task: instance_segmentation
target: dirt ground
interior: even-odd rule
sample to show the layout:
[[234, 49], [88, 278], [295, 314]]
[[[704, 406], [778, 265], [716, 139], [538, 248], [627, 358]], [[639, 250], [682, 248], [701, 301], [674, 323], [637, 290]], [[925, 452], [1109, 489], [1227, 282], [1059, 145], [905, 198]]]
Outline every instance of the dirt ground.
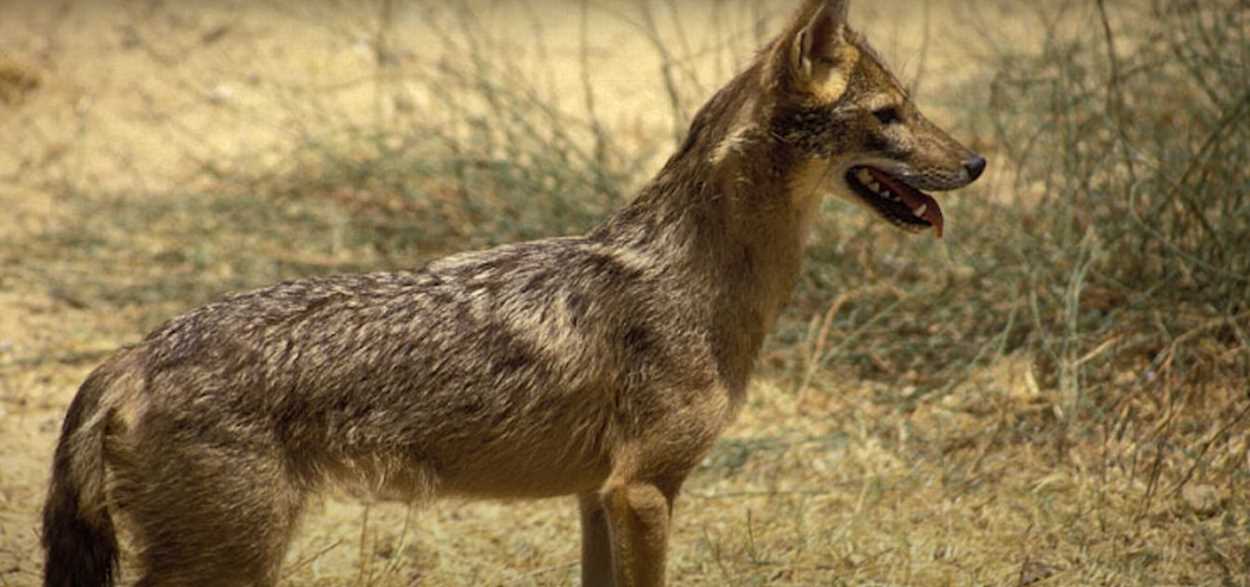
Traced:
[[[142, 202], [202, 177], [205, 162], [219, 161], [227, 172], [241, 158], [280, 157], [320, 117], [366, 121], [388, 116], [396, 104], [379, 100], [368, 78], [381, 3], [214, 2], [195, 5], [163, 2], [0, 2], [0, 179], [0, 187], [0, 585], [36, 585], [42, 568], [37, 517], [62, 413], [83, 378], [108, 350], [137, 339], [137, 311], [94, 306], [33, 276], [37, 271], [128, 272], [127, 266], [80, 266], [27, 255], [27, 243], [80, 222], [59, 186], [86, 185]], [[674, 584], [852, 584], [907, 585], [1149, 584], [1159, 567], [1197, 554], [1201, 531], [1140, 529], [1084, 509], [1095, 496], [1108, 502], [1125, 499], [1141, 481], [1125, 481], [1126, 493], [1101, 492], [1092, 470], [1043, 475], [1028, 466], [1044, 453], [995, 453], [989, 441], [960, 431], [995, 425], [994, 414], [1048, 410], [1024, 356], [991, 369], [974, 384], [895, 422], [873, 397], [905, 393], [820, 375], [824, 393], [797, 394], [782, 382], [760, 381], [745, 414], [691, 481], [677, 512], [671, 570]], [[332, 495], [309, 517], [288, 562], [287, 585], [557, 585], [577, 582], [577, 514], [570, 499], [531, 503], [442, 503], [418, 510]], [[483, 23], [511, 43], [516, 70], [547, 78], [556, 95], [580, 96], [583, 60], [589, 65], [602, 119], [635, 133], [671, 133], [656, 55], [640, 32], [630, 2], [596, 4], [584, 17], [578, 2], [480, 3]], [[1027, 43], [1032, 35], [997, 4], [970, 15], [965, 2], [882, 0], [857, 3], [855, 18], [883, 52], [932, 99], [924, 105], [941, 124], [954, 124], [955, 88], [974, 75], [974, 39], [988, 32]], [[760, 13], [739, 2], [678, 3], [684, 35], [700, 46], [733, 47], [694, 58], [691, 76], [710, 91], [749, 53], [757, 32], [752, 15], [784, 13], [788, 2]], [[399, 59], [436, 64], [448, 47], [414, 40], [443, 24], [425, 4], [398, 3], [391, 29]], [[921, 465], [902, 453], [919, 434], [955, 448]], [[1200, 496], [1178, 500], [1163, 515], [1199, 517], [1207, 506]], [[416, 95], [406, 107], [438, 117], [440, 96]], [[1098, 522], [1103, 533], [1084, 541], [1067, 535]], [[658, 29], [678, 39], [673, 20], [663, 20]]]

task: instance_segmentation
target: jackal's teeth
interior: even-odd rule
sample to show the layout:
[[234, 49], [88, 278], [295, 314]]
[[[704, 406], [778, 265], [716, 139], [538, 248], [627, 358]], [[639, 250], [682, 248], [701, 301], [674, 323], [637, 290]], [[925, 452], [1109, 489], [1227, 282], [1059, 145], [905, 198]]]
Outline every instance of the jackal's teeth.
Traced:
[[879, 193], [883, 190], [881, 186], [877, 181], [872, 181], [868, 183], [868, 187], [874, 191]]
[[911, 210], [913, 214], [917, 217], [922, 217], [927, 210], [927, 204], [922, 204]]
[[857, 173], [857, 177], [863, 184], [867, 185], [873, 182], [873, 177], [871, 173], [866, 169], [862, 169]]

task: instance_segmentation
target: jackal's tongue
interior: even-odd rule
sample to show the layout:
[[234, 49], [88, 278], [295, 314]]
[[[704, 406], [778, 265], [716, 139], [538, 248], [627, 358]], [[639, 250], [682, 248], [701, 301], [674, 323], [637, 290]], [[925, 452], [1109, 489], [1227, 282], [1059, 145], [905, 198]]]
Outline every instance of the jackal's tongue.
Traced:
[[944, 219], [941, 209], [937, 201], [929, 195], [908, 186], [888, 175], [875, 169], [870, 169], [874, 177], [882, 184], [888, 187], [892, 193], [897, 194], [909, 210], [915, 211], [923, 206], [923, 212], [915, 216], [923, 219], [931, 224], [935, 231], [935, 236], [940, 239], [943, 235]]

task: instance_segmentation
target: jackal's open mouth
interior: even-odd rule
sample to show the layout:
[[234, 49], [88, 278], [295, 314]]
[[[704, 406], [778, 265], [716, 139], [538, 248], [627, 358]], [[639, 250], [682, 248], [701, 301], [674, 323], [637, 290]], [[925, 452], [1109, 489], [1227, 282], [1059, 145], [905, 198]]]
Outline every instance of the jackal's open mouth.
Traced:
[[865, 166], [857, 166], [849, 170], [846, 179], [848, 184], [858, 196], [886, 220], [906, 230], [917, 231], [932, 227], [937, 237], [941, 238], [943, 230], [943, 217], [940, 207], [934, 198], [909, 186], [902, 181], [876, 168]]

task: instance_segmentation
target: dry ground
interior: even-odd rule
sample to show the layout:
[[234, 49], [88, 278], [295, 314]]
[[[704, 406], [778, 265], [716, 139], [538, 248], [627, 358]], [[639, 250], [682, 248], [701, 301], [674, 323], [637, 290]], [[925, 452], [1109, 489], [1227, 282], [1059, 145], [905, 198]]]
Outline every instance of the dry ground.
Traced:
[[[820, 373], [800, 392], [789, 375], [777, 372], [756, 385], [745, 414], [689, 482], [677, 512], [670, 576], [679, 585], [1192, 585], [1250, 584], [1250, 519], [1244, 486], [1193, 484], [1174, 494], [1120, 456], [1140, 454], [1132, 435], [1081, 444], [1059, 460], [1057, 447], [1012, 440], [1057, 418], [1064, 399], [1038, 385], [1032, 356], [1007, 357], [946, 395], [899, 409], [911, 388], [862, 384], [836, 373]], [[142, 206], [203, 191], [205, 162], [216, 162], [220, 173], [282, 157], [307, 128], [325, 122], [388, 120], [399, 107], [438, 117], [443, 96], [414, 94], [407, 105], [379, 99], [369, 76], [379, 3], [351, 9], [331, 3], [215, 3], [189, 10], [161, 2], [0, 2], [0, 214], [0, 585], [37, 585], [42, 563], [37, 547], [37, 521], [50, 455], [64, 409], [82, 378], [107, 350], [136, 339], [151, 318], [140, 282], [125, 290], [139, 302], [102, 304], [70, 286], [107, 273], [114, 283], [143, 280], [143, 255], [84, 262], [79, 250], [47, 255], [47, 237], [110, 218], [85, 218], [83, 187]], [[577, 520], [570, 499], [533, 503], [442, 503], [419, 510], [333, 497], [309, 518], [288, 565], [290, 585], [562, 585], [577, 581]], [[669, 102], [658, 81], [659, 60], [628, 17], [631, 3], [608, 3], [588, 12], [589, 43], [583, 47], [579, 4], [498, 5], [483, 18], [492, 30], [514, 33], [512, 66], [546, 78], [555, 95], [579, 95], [582, 60], [591, 65], [601, 118], [626, 136], [671, 133]], [[975, 19], [961, 2], [882, 0], [855, 8], [862, 27], [910, 78], [920, 80], [936, 119], [952, 124], [953, 89], [977, 74], [972, 41], [988, 29], [1029, 43], [1031, 36], [1005, 5], [985, 3]], [[750, 49], [753, 32], [750, 10], [726, 2], [680, 3], [686, 38], [721, 48], [696, 61], [694, 85], [715, 86]], [[414, 42], [411, 35], [431, 34], [426, 6], [409, 6], [392, 16], [401, 59], [424, 64], [455, 57], [442, 44]], [[349, 246], [315, 253], [267, 248], [242, 239], [233, 250], [242, 255], [287, 255], [312, 266], [341, 265], [354, 252], [365, 267], [378, 259]], [[194, 249], [198, 223], [212, 224], [212, 217], [196, 217], [180, 232], [120, 233], [139, 250]], [[1228, 437], [1244, 457], [1247, 440], [1244, 430]], [[1004, 188], [991, 173], [980, 194]], [[676, 27], [667, 19], [658, 28], [676, 40]], [[587, 107], [571, 98], [566, 108]]]

